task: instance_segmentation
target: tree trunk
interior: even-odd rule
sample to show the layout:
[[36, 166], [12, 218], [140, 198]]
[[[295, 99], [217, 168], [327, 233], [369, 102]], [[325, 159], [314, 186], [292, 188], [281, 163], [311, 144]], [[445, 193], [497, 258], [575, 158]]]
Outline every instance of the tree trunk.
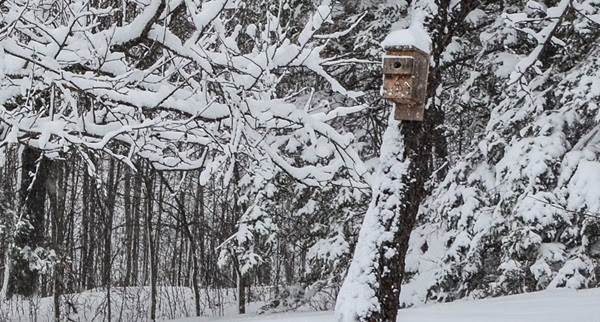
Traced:
[[[76, 240], [75, 236], [76, 226], [75, 222], [76, 218], [78, 200], [77, 197], [80, 187], [79, 183], [80, 173], [77, 169], [77, 159], [74, 157], [70, 163], [70, 171], [71, 175], [70, 188], [68, 182], [65, 186], [65, 191], [70, 190], [69, 208], [68, 213], [68, 224], [65, 240], [66, 241], [65, 248], [68, 255], [72, 259], [76, 259]], [[77, 291], [78, 283], [75, 278], [67, 278], [68, 282], [64, 284], [66, 292], [72, 293]], [[75, 272], [77, 271], [76, 260], [72, 260], [68, 265], [68, 271]]]
[[[45, 235], [45, 204], [46, 188], [45, 183], [48, 177], [51, 161], [43, 156], [41, 152], [29, 147], [24, 147], [22, 154], [21, 186], [20, 189], [21, 211], [24, 219], [28, 220], [31, 226], [28, 230], [20, 232], [15, 239], [15, 245], [19, 248], [30, 247], [31, 251], [38, 247], [43, 246]], [[32, 296], [38, 289], [38, 272], [30, 268], [28, 261], [19, 256], [14, 256], [9, 285], [9, 294], [18, 294], [26, 296]]]
[[[374, 178], [373, 196], [362, 226], [352, 262], [336, 303], [336, 311], [338, 320], [346, 322], [363, 321], [373, 322], [396, 321], [405, 248], [404, 240], [410, 233], [419, 203], [411, 205], [422, 186], [414, 171], [420, 168], [419, 164], [408, 158], [411, 149], [403, 143], [403, 133], [409, 132], [420, 133], [420, 123], [400, 124], [391, 117], [384, 136], [381, 151], [381, 163]], [[418, 142], [416, 138], [410, 142]]]
[[[246, 296], [245, 289], [247, 282], [249, 278], [247, 273], [242, 272], [242, 264], [237, 260], [233, 263], [235, 263], [237, 291], [238, 305], [238, 314], [245, 314], [246, 310]], [[241, 217], [245, 211], [244, 207], [241, 206], [239, 200], [239, 190], [234, 188], [239, 187], [240, 176], [239, 169], [239, 165], [237, 161], [234, 165], [233, 174], [233, 185], [234, 189], [232, 189], [233, 198], [233, 202], [232, 227], [234, 229], [240, 221]]]
[[126, 172], [124, 178], [124, 193], [123, 197], [124, 213], [124, 218], [125, 222], [124, 227], [125, 233], [124, 231], [125, 257], [125, 274], [123, 284], [123, 286], [131, 286], [131, 273], [133, 264], [132, 261], [132, 252], [133, 230], [132, 202], [131, 195], [131, 170], [126, 168]]
[[[200, 296], [201, 297], [199, 282], [199, 261], [197, 253], [197, 241], [195, 237], [203, 230], [198, 228], [198, 224], [204, 217], [204, 202], [203, 204], [204, 188], [200, 185], [197, 186], [197, 190], [194, 211], [194, 217], [192, 222], [190, 222], [185, 206], [185, 195], [183, 191], [177, 192], [171, 187], [168, 181], [164, 178], [163, 174], [159, 172], [162, 179], [162, 185], [168, 190], [171, 195], [177, 194], [175, 200], [177, 208], [178, 220], [182, 228], [181, 232], [187, 239], [190, 246], [189, 249], [189, 260], [191, 263], [192, 276], [191, 277], [192, 288], [194, 292], [195, 308], [196, 316], [201, 316]], [[203, 255], [202, 240], [200, 240], [201, 244], [200, 245], [201, 254]], [[183, 176], [179, 179], [183, 181]]]
[[135, 285], [139, 285], [139, 262], [141, 226], [140, 220], [141, 212], [142, 180], [143, 175], [139, 170], [135, 176], [133, 192], [132, 217], [132, 223], [131, 223], [133, 232], [131, 250], [131, 282]]
[[154, 182], [153, 178], [154, 170], [149, 164], [148, 166], [148, 170], [144, 179], [145, 183], [146, 195], [147, 200], [146, 201], [146, 239], [147, 253], [149, 260], [149, 273], [150, 295], [150, 299], [148, 316], [150, 321], [156, 321], [157, 291], [156, 287], [157, 283], [158, 264], [157, 263], [158, 256], [155, 247], [156, 246], [154, 238], [158, 238], [159, 237], [153, 234], [154, 229], [152, 223], [153, 205], [152, 198]]
[[[397, 122], [391, 117], [382, 141], [380, 167], [374, 177], [373, 196], [359, 234], [359, 238], [348, 274], [340, 291], [336, 305], [336, 314], [338, 321], [396, 321], [399, 305], [399, 296], [405, 269], [405, 261], [410, 235], [413, 229], [420, 205], [426, 196], [425, 183], [432, 178], [434, 159], [443, 160], [447, 155], [446, 143], [442, 127], [445, 116], [436, 99], [432, 99], [435, 95], [441, 80], [440, 57], [456, 32], [456, 28], [469, 12], [475, 1], [468, 1], [461, 3], [464, 7], [460, 14], [449, 20], [448, 9], [451, 5], [450, 0], [440, 0], [437, 4], [437, 13], [431, 13], [429, 24], [432, 40], [431, 58], [434, 63], [429, 73], [427, 90], [428, 106], [424, 116], [424, 122]], [[441, 171], [436, 175], [443, 176], [445, 172]]]
[[425, 184], [432, 174], [431, 163], [433, 147], [441, 137], [437, 131], [437, 126], [443, 119], [443, 113], [430, 109], [426, 122], [397, 122], [391, 117], [383, 138], [380, 167], [374, 177], [373, 196], [362, 226], [352, 262], [336, 303], [336, 313], [339, 321], [363, 321], [374, 322], [395, 321], [399, 307], [399, 296], [405, 269], [404, 265], [410, 237], [420, 205], [426, 195]]
[[202, 185], [198, 184], [197, 188], [196, 203], [194, 218], [195, 219], [192, 224], [193, 230], [193, 234], [190, 234], [190, 245], [193, 263], [192, 270], [192, 279], [195, 302], [195, 310], [196, 316], [201, 316], [200, 297], [200, 288], [199, 267], [197, 251], [197, 244], [194, 236], [201, 235], [198, 242], [200, 245], [200, 256], [204, 257], [204, 237], [203, 230], [198, 228], [199, 224], [204, 221], [204, 188]]
[[[2, 168], [3, 174], [2, 190], [5, 201], [9, 201], [9, 205], [14, 209], [18, 201], [7, 198], [5, 197], [15, 195], [15, 187], [17, 190], [20, 183], [20, 175], [14, 175], [19, 173], [18, 170], [19, 165], [17, 154], [13, 149], [8, 148], [5, 150], [6, 156], [6, 165]], [[4, 244], [6, 248], [3, 253], [4, 261], [4, 267], [2, 279], [2, 286], [0, 289], [0, 302], [4, 301], [9, 295], [8, 291], [12, 265], [12, 254], [10, 250], [10, 243], [15, 241], [9, 237]]]
[[246, 278], [241, 273], [238, 268], [238, 270], [236, 270], [237, 298], [238, 314], [245, 314], [246, 312], [246, 306], [245, 308], [246, 300], [245, 286], [246, 284], [245, 282]]
[[108, 173], [108, 181], [106, 184], [106, 192], [105, 194], [102, 187], [97, 187], [97, 196], [100, 203], [103, 216], [103, 241], [102, 274], [102, 283], [106, 289], [106, 303], [108, 320], [111, 320], [112, 309], [111, 296], [111, 292], [112, 280], [111, 276], [112, 260], [112, 227], [114, 210], [116, 202], [116, 197], [118, 186], [118, 181], [117, 179], [120, 175], [120, 164], [115, 164], [115, 159], [110, 159]]
[[[64, 161], [59, 161], [53, 163], [51, 179], [47, 183], [49, 206], [51, 223], [50, 227], [52, 240], [52, 247], [55, 251], [60, 259], [64, 251], [63, 247], [64, 243], [65, 217], [65, 208], [64, 193], [61, 191], [66, 191], [64, 186], [64, 176], [69, 172], [63, 170], [65, 167]], [[54, 320], [58, 322], [61, 316], [60, 305], [60, 296], [62, 293], [62, 286], [63, 268], [62, 263], [58, 262], [54, 266], [52, 274], [52, 283], [54, 314]]]

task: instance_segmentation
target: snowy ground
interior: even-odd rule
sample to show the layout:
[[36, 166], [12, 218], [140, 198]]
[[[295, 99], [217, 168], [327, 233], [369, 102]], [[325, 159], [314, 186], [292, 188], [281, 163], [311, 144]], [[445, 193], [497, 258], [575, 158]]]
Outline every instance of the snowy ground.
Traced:
[[[596, 289], [578, 291], [567, 289], [558, 289], [519, 295], [509, 296], [491, 299], [468, 301], [460, 301], [452, 303], [425, 305], [418, 307], [401, 310], [397, 321], [422, 322], [440, 321], [449, 322], [497, 322], [501, 321], [520, 322], [587, 322], [600, 321], [600, 288]], [[222, 322], [243, 321], [321, 322], [329, 322], [334, 321], [332, 312], [314, 312], [312, 313], [287, 313], [263, 316], [226, 317], [222, 318], [192, 318], [173, 320], [179, 322], [214, 321]]]
[[[107, 315], [107, 294], [105, 289], [95, 289], [77, 293], [61, 295], [61, 321], [93, 322], [100, 321], [146, 322], [148, 319], [149, 287], [113, 287], [110, 294], [111, 319]], [[0, 322], [6, 321], [15, 322], [49, 322], [54, 320], [53, 297], [38, 298], [34, 297], [30, 299], [14, 298], [8, 301], [0, 302]], [[157, 287], [157, 316], [159, 320], [175, 319], [193, 315], [195, 310], [193, 291], [189, 288], [183, 287]], [[202, 313], [206, 316], [232, 315], [235, 311], [234, 289], [204, 289], [200, 291], [202, 295], [201, 307]], [[263, 303], [250, 303], [248, 309], [256, 311]], [[224, 305], [214, 305], [218, 302]], [[254, 288], [255, 294], [258, 288]]]

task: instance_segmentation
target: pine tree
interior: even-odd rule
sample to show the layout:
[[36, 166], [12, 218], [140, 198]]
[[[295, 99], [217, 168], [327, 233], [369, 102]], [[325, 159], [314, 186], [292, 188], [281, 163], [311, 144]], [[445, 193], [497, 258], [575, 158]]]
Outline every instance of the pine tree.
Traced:
[[[423, 205], [419, 226], [413, 234], [408, 269], [413, 276], [408, 285], [417, 297], [404, 297], [405, 305], [426, 300], [448, 301], [467, 296], [476, 298], [526, 292], [555, 287], [585, 288], [596, 286], [598, 259], [593, 246], [597, 238], [597, 207], [594, 177], [598, 170], [598, 154], [596, 150], [596, 133], [598, 93], [593, 89], [598, 62], [597, 57], [598, 25], [590, 17], [598, 12], [590, 2], [560, 1], [548, 5], [535, 2], [517, 3], [502, 7], [492, 3], [479, 7], [472, 16], [476, 24], [485, 27], [478, 40], [473, 36], [472, 55], [462, 54], [474, 64], [476, 72], [471, 72], [466, 91], [460, 86], [454, 88], [463, 92], [459, 100], [454, 91], [447, 96], [464, 124], [486, 124], [466, 128], [472, 140], [461, 140], [465, 154], [450, 165], [448, 174]], [[458, 127], [456, 135], [463, 136]]]

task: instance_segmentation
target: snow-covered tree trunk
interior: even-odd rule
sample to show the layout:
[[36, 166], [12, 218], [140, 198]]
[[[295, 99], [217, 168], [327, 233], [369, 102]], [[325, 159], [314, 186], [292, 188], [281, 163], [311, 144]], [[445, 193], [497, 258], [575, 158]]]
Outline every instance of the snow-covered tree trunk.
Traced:
[[[408, 249], [410, 236], [421, 204], [427, 195], [426, 183], [433, 175], [436, 158], [445, 158], [445, 142], [441, 128], [444, 120], [444, 113], [435, 98], [440, 78], [439, 62], [450, 35], [455, 29], [446, 28], [452, 20], [448, 20], [449, 1], [442, 1], [439, 6], [432, 6], [427, 2], [415, 2], [409, 17], [410, 21], [409, 28], [401, 33], [400, 37], [391, 33], [384, 43], [390, 46], [413, 46], [431, 52], [433, 65], [428, 77], [427, 95], [428, 99], [424, 122], [406, 122], [398, 123], [391, 115], [383, 140], [380, 153], [380, 163], [372, 182], [372, 200], [362, 225], [352, 262], [336, 303], [336, 319], [343, 322], [366, 321], [396, 321], [399, 305], [399, 296], [405, 269], [405, 260]], [[427, 31], [423, 24], [427, 24], [432, 33]], [[455, 18], [461, 22], [463, 13]]]
[[346, 322], [361, 321], [395, 321], [398, 308], [398, 300], [404, 267], [404, 259], [408, 246], [408, 241], [424, 191], [424, 185], [429, 169], [426, 152], [429, 145], [423, 143], [425, 127], [422, 123], [414, 122], [399, 123], [391, 118], [382, 141], [380, 164], [374, 177], [373, 196], [362, 226], [352, 263], [337, 300], [336, 311], [338, 320]]

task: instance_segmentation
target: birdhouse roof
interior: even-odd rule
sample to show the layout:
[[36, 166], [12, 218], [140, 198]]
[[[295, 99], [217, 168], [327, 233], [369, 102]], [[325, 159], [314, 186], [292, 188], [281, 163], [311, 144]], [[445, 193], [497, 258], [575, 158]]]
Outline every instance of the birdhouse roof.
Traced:
[[393, 48], [402, 48], [413, 47], [418, 49], [428, 54], [430, 54], [431, 40], [426, 30], [421, 26], [416, 24], [412, 24], [408, 29], [402, 29], [391, 32], [383, 41], [381, 44], [384, 48], [388, 49]]

